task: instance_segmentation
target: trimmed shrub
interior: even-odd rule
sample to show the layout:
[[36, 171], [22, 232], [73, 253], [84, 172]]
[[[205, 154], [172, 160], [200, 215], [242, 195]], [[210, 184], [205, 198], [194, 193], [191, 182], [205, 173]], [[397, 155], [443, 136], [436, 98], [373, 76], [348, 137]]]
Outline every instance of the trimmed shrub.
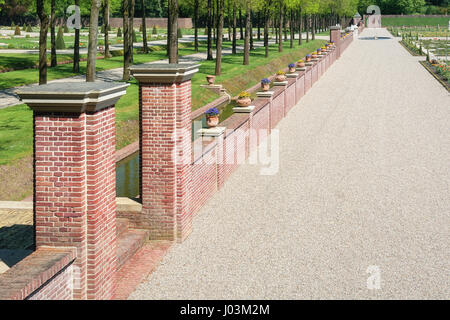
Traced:
[[65, 23], [64, 25], [64, 33], [69, 33], [70, 32], [68, 27]]
[[115, 57], [118, 56], [123, 56], [124, 53], [123, 50], [114, 50], [110, 51], [111, 56]]
[[19, 26], [16, 26], [15, 29], [14, 35], [21, 35], [21, 31]]
[[152, 30], [152, 34], [157, 35], [158, 33], [157, 27], [158, 26], [154, 25]]
[[59, 26], [56, 39], [56, 49], [64, 49], [66, 48], [64, 40], [63, 30], [61, 26], [60, 28]]
[[12, 22], [11, 25], [11, 30], [15, 30], [15, 26], [16, 27], [14, 22]]
[[117, 37], [122, 37], [122, 31], [120, 27], [119, 26], [117, 33]]
[[182, 38], [183, 37], [182, 30], [183, 29], [179, 28], [177, 30], [177, 38]]
[[32, 32], [33, 31], [31, 25], [32, 24], [29, 24], [26, 29], [26, 32]]
[[132, 35], [132, 40], [133, 42], [137, 42], [137, 39], [135, 30], [133, 28]]

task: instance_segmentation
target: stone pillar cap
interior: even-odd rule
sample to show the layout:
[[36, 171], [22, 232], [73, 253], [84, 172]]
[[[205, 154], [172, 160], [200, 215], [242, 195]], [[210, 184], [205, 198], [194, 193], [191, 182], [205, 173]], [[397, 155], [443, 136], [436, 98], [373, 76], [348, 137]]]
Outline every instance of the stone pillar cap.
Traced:
[[329, 29], [332, 30], [341, 30], [341, 27], [339, 26], [330, 26]]
[[61, 83], [61, 82], [23, 88], [16, 91], [16, 94], [20, 97], [22, 101], [35, 111], [75, 113], [92, 112], [97, 111], [112, 106], [119, 100], [122, 95], [126, 94], [126, 88], [130, 85], [126, 83], [102, 82], [79, 82]]
[[183, 64], [152, 63], [150, 64], [143, 64], [137, 65], [130, 67], [130, 72], [139, 82], [144, 83], [179, 83], [184, 82], [190, 80], [196, 72], [198, 72], [200, 65], [191, 63]]

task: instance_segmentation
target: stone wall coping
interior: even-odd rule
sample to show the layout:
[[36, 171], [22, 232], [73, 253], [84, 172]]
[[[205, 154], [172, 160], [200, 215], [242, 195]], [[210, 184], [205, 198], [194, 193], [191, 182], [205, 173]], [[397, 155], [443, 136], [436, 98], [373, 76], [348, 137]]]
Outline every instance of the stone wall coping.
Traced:
[[141, 83], [181, 83], [192, 79], [193, 75], [198, 71], [200, 65], [191, 63], [181, 64], [153, 63], [149, 64], [141, 64], [130, 67], [130, 71], [133, 76]]
[[38, 86], [33, 86], [17, 90], [16, 93], [26, 105], [27, 104], [33, 111], [73, 113], [94, 112], [114, 105], [121, 97], [126, 94], [126, 88], [130, 85], [127, 83], [102, 82], [76, 82], [68, 84], [66, 83], [54, 83]]
[[4, 273], [0, 275], [0, 300], [22, 300], [26, 298], [34, 292], [73, 262], [76, 258], [76, 248], [68, 247], [64, 248], [58, 247], [41, 247], [8, 270]]

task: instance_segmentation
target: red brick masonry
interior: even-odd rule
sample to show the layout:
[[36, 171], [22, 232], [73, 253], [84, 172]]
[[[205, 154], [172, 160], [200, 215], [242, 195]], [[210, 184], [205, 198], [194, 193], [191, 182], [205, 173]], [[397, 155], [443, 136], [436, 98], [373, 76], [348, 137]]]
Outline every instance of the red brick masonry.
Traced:
[[63, 248], [41, 247], [0, 276], [0, 300], [21, 300], [25, 299], [36, 300], [69, 300], [73, 299], [73, 263], [76, 257], [76, 248]]

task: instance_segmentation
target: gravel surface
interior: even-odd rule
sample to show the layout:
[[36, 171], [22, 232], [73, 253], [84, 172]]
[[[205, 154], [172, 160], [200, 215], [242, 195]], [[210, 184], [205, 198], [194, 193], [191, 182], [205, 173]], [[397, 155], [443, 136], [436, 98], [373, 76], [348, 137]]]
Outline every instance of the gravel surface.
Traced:
[[[130, 299], [370, 299], [388, 298], [449, 299], [450, 224], [449, 171], [450, 149], [449, 129], [450, 125], [449, 93], [395, 40], [362, 41], [357, 39], [280, 124], [280, 171], [274, 176], [261, 176], [258, 166], [242, 165], [222, 188], [195, 217], [193, 232], [184, 243], [175, 245], [164, 259], [161, 266], [131, 295]], [[381, 289], [369, 291], [367, 284], [369, 266], [376, 266], [380, 269]], [[373, 31], [367, 28], [361, 36], [371, 36]], [[378, 36], [389, 36], [386, 31], [377, 30]]]

